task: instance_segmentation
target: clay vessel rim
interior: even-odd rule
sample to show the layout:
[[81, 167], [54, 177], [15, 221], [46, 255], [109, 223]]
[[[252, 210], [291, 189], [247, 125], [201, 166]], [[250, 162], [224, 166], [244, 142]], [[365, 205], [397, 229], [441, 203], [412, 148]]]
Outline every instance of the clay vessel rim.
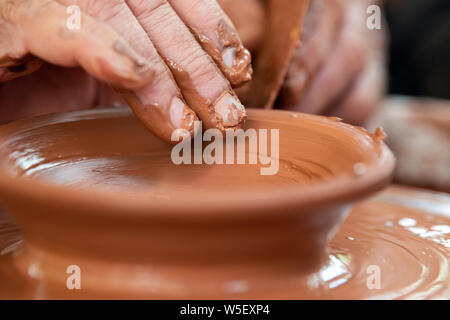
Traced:
[[[222, 217], [224, 213], [233, 218], [273, 215], [274, 207], [282, 214], [292, 213], [291, 208], [297, 212], [311, 208], [356, 201], [387, 186], [391, 180], [395, 164], [394, 156], [382, 140], [363, 130], [328, 117], [276, 110], [248, 109], [249, 118], [255, 120], [272, 121], [270, 114], [277, 114], [290, 123], [294, 118], [333, 125], [371, 139], [379, 151], [377, 159], [368, 165], [366, 174], [357, 177], [353, 172], [307, 187], [289, 186], [278, 187], [268, 190], [250, 190], [244, 194], [241, 190], [235, 192], [227, 190], [227, 197], [220, 191], [212, 192], [207, 197], [196, 195], [194, 190], [189, 195], [179, 194], [177, 201], [160, 198], [149, 197], [145, 191], [130, 191], [122, 190], [118, 192], [97, 187], [76, 189], [42, 180], [13, 176], [0, 165], [0, 192], [3, 198], [14, 196], [39, 202], [60, 203], [76, 206], [81, 209], [86, 209], [89, 215], [93, 213], [93, 207], [109, 214], [123, 215], [124, 211], [130, 214], [155, 216], [168, 217], [187, 217], [208, 215], [210, 219], [215, 216]], [[47, 115], [18, 121], [0, 127], [0, 146], [7, 136], [20, 132], [16, 127], [28, 130], [51, 124], [101, 118], [130, 116], [131, 112], [127, 109], [109, 108], [105, 109], [95, 109]], [[231, 196], [234, 201], [229, 201]], [[245, 217], [241, 212], [246, 212]]]

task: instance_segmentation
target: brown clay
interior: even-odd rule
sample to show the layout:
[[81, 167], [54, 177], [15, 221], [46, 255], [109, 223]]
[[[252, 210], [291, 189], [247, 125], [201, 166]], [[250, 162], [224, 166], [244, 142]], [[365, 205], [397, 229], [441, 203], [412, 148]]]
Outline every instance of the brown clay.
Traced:
[[[228, 79], [233, 86], [238, 87], [251, 80], [251, 76], [253, 72], [251, 64], [251, 55], [249, 50], [245, 48], [237, 35], [229, 25], [223, 20], [221, 20], [218, 25], [217, 30], [218, 39], [222, 48], [220, 49], [209, 39], [197, 30], [193, 28], [190, 29], [202, 47], [213, 59], [227, 79]], [[233, 57], [235, 58], [227, 58], [227, 56]], [[226, 61], [231, 59], [231, 61]]]
[[[448, 268], [449, 259], [450, 221], [449, 211], [450, 205], [450, 196], [407, 188], [390, 187], [379, 195], [354, 207], [351, 213], [327, 247], [327, 255], [319, 270], [304, 277], [297, 278], [288, 290], [259, 292], [259, 298], [289, 298], [324, 299], [445, 299], [450, 297], [450, 278]], [[37, 281], [19, 271], [14, 262], [14, 255], [19, 251], [22, 244], [22, 235], [12, 220], [0, 210], [0, 284], [0, 298], [67, 298], [71, 299], [84, 298], [115, 297], [111, 295], [87, 295], [82, 285], [82, 290], [69, 290], [59, 287], [53, 287], [42, 281]], [[255, 297], [254, 292], [245, 281], [237, 280], [228, 283], [220, 297], [237, 298]], [[374, 274], [366, 272], [377, 265], [381, 270], [380, 289], [367, 287], [369, 277]], [[119, 293], [115, 298], [133, 298]]]
[[27, 55], [21, 58], [14, 58], [7, 56], [0, 56], [0, 83], [2, 82], [9, 81], [14, 79], [31, 73], [39, 69], [43, 64], [42, 60], [32, 55]]
[[173, 165], [170, 159], [171, 147], [149, 133], [127, 109], [104, 109], [40, 117], [9, 124], [0, 129], [0, 198], [23, 230], [25, 237], [24, 245], [10, 258], [10, 266], [30, 283], [42, 283], [49, 288], [48, 294], [64, 295], [67, 265], [78, 265], [83, 271], [83, 289], [81, 296], [115, 296], [145, 298], [174, 298], [227, 297], [229, 284], [239, 279], [249, 286], [244, 296], [253, 297], [270, 296], [275, 292], [295, 299], [302, 291], [288, 289], [294, 279], [302, 279], [318, 271], [326, 259], [325, 246], [347, 214], [352, 203], [382, 188], [389, 182], [394, 164], [393, 156], [381, 141], [382, 137], [325, 117], [278, 111], [251, 110], [244, 128], [280, 129], [280, 167], [277, 175], [261, 177], [259, 169], [263, 165]]
[[254, 73], [253, 80], [250, 84], [250, 92], [248, 99], [244, 99], [248, 108], [264, 108], [268, 109], [272, 108], [274, 103], [283, 83], [295, 49], [299, 44], [303, 20], [309, 4], [309, 0], [267, 0], [267, 19], [264, 40], [260, 47], [257, 58], [254, 64]]

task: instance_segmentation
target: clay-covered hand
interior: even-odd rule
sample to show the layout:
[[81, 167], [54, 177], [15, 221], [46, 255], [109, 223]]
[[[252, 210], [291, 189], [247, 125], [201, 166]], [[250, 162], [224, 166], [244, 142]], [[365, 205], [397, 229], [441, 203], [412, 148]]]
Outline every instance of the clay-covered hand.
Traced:
[[312, 0], [305, 20], [304, 29], [300, 45], [296, 51], [288, 72], [280, 97], [281, 106], [287, 109], [305, 112], [338, 116], [351, 123], [362, 124], [377, 105], [384, 94], [385, 84], [384, 50], [385, 46], [385, 23], [380, 30], [370, 30], [367, 26], [367, 7], [374, 4], [380, 5], [382, 1], [354, 0]]
[[[251, 77], [250, 55], [239, 39], [230, 20], [215, 0], [34, 0], [0, 0], [0, 122], [5, 122], [35, 114], [77, 109], [109, 104], [124, 97], [147, 127], [166, 140], [170, 140], [171, 134], [175, 129], [182, 128], [192, 132], [194, 120], [199, 119], [204, 122], [204, 127], [233, 128], [239, 126], [245, 116], [245, 110], [231, 87], [248, 81]], [[113, 92], [105, 83], [119, 90], [121, 95]]]

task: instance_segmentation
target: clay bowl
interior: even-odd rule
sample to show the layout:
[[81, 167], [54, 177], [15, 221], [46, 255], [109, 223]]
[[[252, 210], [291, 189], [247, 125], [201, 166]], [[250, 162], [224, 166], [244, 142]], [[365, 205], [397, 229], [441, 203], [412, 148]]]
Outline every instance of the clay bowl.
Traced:
[[45, 287], [49, 297], [70, 297], [74, 291], [66, 288], [67, 268], [73, 264], [81, 268], [82, 297], [161, 298], [295, 298], [300, 291], [308, 290], [307, 278], [319, 268], [325, 257], [325, 247], [355, 202], [381, 189], [389, 183], [394, 166], [394, 157], [382, 141], [384, 137], [381, 131], [371, 134], [362, 129], [342, 123], [338, 119], [280, 111], [250, 110], [245, 129], [279, 129], [279, 172], [275, 175], [260, 175], [260, 168], [266, 165], [174, 165], [170, 158], [172, 146], [160, 141], [146, 130], [126, 108], [87, 111], [45, 116], [9, 124], [0, 128], [0, 198], [23, 230], [25, 243], [11, 258], [15, 269], [26, 278]]

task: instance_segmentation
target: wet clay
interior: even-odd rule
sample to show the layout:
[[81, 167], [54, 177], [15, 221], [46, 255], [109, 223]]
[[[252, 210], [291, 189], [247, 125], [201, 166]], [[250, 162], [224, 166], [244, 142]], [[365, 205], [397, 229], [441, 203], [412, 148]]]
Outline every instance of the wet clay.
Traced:
[[[450, 259], [450, 218], [448, 214], [450, 207], [450, 197], [445, 195], [405, 188], [393, 187], [377, 196], [356, 206], [327, 247], [327, 256], [317, 272], [298, 278], [293, 278], [290, 285], [285, 290], [257, 292], [247, 282], [236, 279], [226, 284], [218, 298], [317, 299], [446, 299], [450, 297], [450, 280], [448, 267]], [[20, 272], [14, 264], [14, 255], [19, 253], [23, 244], [20, 231], [7, 215], [0, 213], [0, 281], [2, 285], [0, 289], [0, 298], [42, 299], [59, 298], [85, 298], [114, 297], [114, 295], [98, 295], [81, 290], [65, 290], [34, 280]], [[380, 288], [375, 288], [376, 283], [368, 279], [373, 273], [373, 266], [378, 266], [380, 271]], [[116, 298], [131, 298], [120, 294]], [[154, 296], [148, 292], [147, 297]], [[374, 287], [368, 288], [367, 283]]]
[[32, 55], [27, 55], [22, 58], [14, 58], [7, 56], [0, 57], [0, 82], [12, 80], [19, 77], [29, 74], [37, 70], [42, 66], [44, 62], [40, 59]]
[[[157, 104], [144, 105], [136, 92], [116, 88], [123, 96], [140, 121], [152, 132], [167, 142], [173, 143], [170, 138], [176, 129], [184, 129], [191, 133], [191, 137], [194, 133], [194, 122], [202, 118], [203, 128], [207, 129], [214, 128], [221, 130], [223, 132], [228, 129], [234, 130], [241, 127], [246, 117], [246, 112], [236, 95], [230, 87], [228, 91], [223, 92], [214, 103], [204, 97], [199, 93], [190, 76], [182, 67], [173, 61], [168, 59], [164, 59], [179, 90], [179, 96], [172, 99], [179, 99], [180, 108], [183, 108], [181, 119], [174, 115], [180, 112], [172, 112], [171, 108], [175, 105], [172, 100], [170, 107], [163, 107]], [[232, 96], [236, 100], [229, 102]], [[187, 107], [188, 104], [192, 110]]]
[[180, 66], [173, 61], [165, 59], [166, 63], [170, 70], [178, 86], [182, 90], [183, 95], [187, 102], [196, 113], [200, 119], [204, 119], [203, 121], [206, 128], [214, 128], [218, 127], [222, 129], [224, 128], [220, 123], [217, 117], [214, 109], [210, 100], [205, 98], [199, 93], [192, 80], [188, 73]]
[[[182, 93], [187, 102], [196, 113], [201, 120], [202, 118], [203, 124], [205, 129], [216, 128], [223, 131], [227, 128], [233, 129], [234, 128], [239, 128], [246, 118], [246, 113], [244, 109], [241, 110], [236, 116], [234, 123], [238, 125], [230, 126], [225, 125], [226, 121], [217, 113], [213, 106], [217, 104], [217, 102], [221, 100], [221, 96], [213, 103], [208, 99], [204, 98], [198, 91], [188, 73], [179, 65], [173, 61], [168, 59], [165, 59], [167, 65], [181, 90]], [[223, 94], [228, 94], [234, 97], [238, 100], [238, 98], [231, 89]], [[229, 110], [230, 108], [236, 109], [236, 105], [228, 105]]]
[[290, 63], [295, 49], [299, 45], [301, 31], [304, 17], [308, 7], [309, 1], [305, 0], [292, 1], [290, 0], [269, 0], [267, 3], [267, 19], [265, 33], [265, 38], [258, 53], [258, 56], [254, 64], [255, 70], [253, 80], [250, 86], [248, 100], [246, 98], [246, 106], [250, 108], [264, 108], [268, 109], [272, 107], [284, 81]]
[[228, 79], [233, 86], [238, 87], [251, 80], [252, 73], [251, 56], [250, 51], [244, 47], [240, 39], [237, 35], [232, 27], [225, 21], [221, 19], [217, 27], [217, 36], [222, 49], [219, 49], [212, 41], [195, 29], [191, 28], [192, 32], [205, 51], [211, 56], [227, 79]]
[[[141, 101], [133, 91], [122, 91], [123, 96], [141, 122], [152, 132], [165, 141], [171, 141], [172, 132], [177, 129], [170, 120], [170, 116], [166, 113], [162, 107], [158, 105], [143, 105]], [[199, 120], [192, 111], [190, 112], [186, 109], [181, 123], [183, 128], [193, 134], [194, 128], [194, 121]]]
[[[250, 297], [289, 292], [289, 287], [306, 279], [308, 275], [316, 274], [327, 260], [326, 245], [348, 214], [352, 203], [388, 185], [394, 166], [394, 158], [382, 141], [382, 133], [372, 134], [334, 119], [281, 111], [251, 110], [243, 129], [267, 130], [272, 135], [273, 130], [279, 130], [279, 153], [274, 153], [274, 145], [258, 141], [259, 155], [266, 146], [270, 152], [262, 159], [279, 160], [279, 169], [274, 175], [264, 176], [259, 172], [266, 163], [218, 165], [175, 165], [171, 156], [172, 147], [151, 134], [140, 124], [129, 110], [116, 108], [75, 112], [19, 121], [0, 127], [0, 198], [26, 235], [26, 239], [21, 248], [8, 258], [11, 264], [4, 274], [15, 271], [48, 287], [47, 295], [55, 288], [66, 288], [67, 266], [78, 265], [83, 271], [83, 295], [168, 298], [183, 297], [227, 297], [240, 280], [247, 288], [241, 293]], [[236, 144], [236, 149], [244, 145], [247, 159], [252, 152], [247, 140]]]

